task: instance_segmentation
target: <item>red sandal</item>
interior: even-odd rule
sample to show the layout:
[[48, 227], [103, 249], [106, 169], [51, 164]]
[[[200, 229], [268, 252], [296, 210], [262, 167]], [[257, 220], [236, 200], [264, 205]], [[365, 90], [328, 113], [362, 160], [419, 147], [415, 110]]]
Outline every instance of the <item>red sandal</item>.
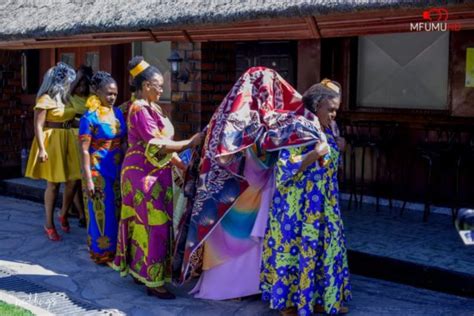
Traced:
[[51, 228], [49, 229], [44, 226], [44, 230], [46, 234], [48, 239], [52, 241], [60, 241], [61, 239], [60, 235], [57, 232], [55, 228]]
[[61, 228], [65, 233], [69, 233], [70, 231], [70, 226], [67, 218], [66, 217], [59, 215], [58, 218], [60, 222]]

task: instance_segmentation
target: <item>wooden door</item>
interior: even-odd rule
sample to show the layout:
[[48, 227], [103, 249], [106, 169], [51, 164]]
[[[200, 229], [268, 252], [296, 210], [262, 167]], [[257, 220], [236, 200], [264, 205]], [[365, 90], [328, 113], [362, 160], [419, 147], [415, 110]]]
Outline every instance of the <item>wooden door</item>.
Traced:
[[61, 61], [66, 63], [76, 69], [82, 65], [92, 66], [94, 72], [99, 70], [106, 71], [110, 73], [112, 71], [111, 54], [111, 46], [91, 46], [89, 47], [78, 47], [58, 48], [56, 56], [57, 56], [57, 62]]
[[296, 88], [296, 42], [286, 41], [270, 42], [246, 42], [236, 43], [236, 74], [237, 78], [250, 67], [261, 66], [267, 67], [275, 70], [286, 80]]

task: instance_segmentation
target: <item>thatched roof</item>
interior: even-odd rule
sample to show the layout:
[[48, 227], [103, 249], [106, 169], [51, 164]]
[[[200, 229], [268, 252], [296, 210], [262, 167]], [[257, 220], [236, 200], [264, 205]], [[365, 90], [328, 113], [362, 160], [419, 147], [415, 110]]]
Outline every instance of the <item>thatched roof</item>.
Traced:
[[371, 9], [390, 9], [403, 7], [438, 6], [442, 3], [467, 3], [471, 0], [447, 1], [405, 0], [401, 1], [385, 0], [378, 1], [368, 0], [214, 0], [0, 0], [0, 41], [6, 41], [33, 38], [43, 38], [102, 32], [133, 31], [144, 29], [215, 23], [227, 23], [253, 19], [280, 17], [291, 17], [328, 14], [329, 13], [355, 11]]

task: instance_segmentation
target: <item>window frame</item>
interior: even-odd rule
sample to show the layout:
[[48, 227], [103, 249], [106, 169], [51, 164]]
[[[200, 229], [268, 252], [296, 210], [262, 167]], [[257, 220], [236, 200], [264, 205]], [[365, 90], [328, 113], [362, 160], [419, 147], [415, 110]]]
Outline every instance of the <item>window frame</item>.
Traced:
[[372, 107], [362, 106], [358, 104], [357, 97], [358, 64], [358, 50], [359, 36], [349, 37], [350, 45], [350, 49], [343, 54], [350, 60], [350, 66], [348, 70], [347, 80], [349, 84], [347, 91], [349, 95], [348, 98], [347, 110], [351, 112], [380, 114], [409, 115], [446, 116], [450, 116], [452, 112], [452, 60], [451, 56], [453, 41], [453, 36], [449, 36], [448, 49], [448, 57], [447, 104], [445, 109], [411, 108], [406, 108], [384, 107], [380, 106], [376, 107]]

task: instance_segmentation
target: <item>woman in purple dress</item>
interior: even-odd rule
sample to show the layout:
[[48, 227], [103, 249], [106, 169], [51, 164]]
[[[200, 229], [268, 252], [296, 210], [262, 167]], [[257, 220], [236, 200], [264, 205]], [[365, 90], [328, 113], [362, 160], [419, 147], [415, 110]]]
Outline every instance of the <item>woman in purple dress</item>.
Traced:
[[164, 283], [171, 281], [171, 270], [173, 206], [172, 165], [183, 166], [176, 152], [195, 146], [201, 142], [202, 134], [195, 134], [191, 139], [180, 141], [173, 141], [174, 129], [167, 114], [157, 103], [162, 93], [163, 77], [157, 68], [146, 63], [141, 56], [137, 56], [132, 59], [129, 64], [134, 85], [136, 89], [136, 99], [130, 106], [127, 119], [129, 148], [126, 153], [121, 173], [122, 206], [116, 255], [113, 266], [123, 276], [131, 274], [136, 282], [146, 285], [148, 295], [153, 295], [162, 299], [174, 299], [175, 295], [165, 290]]

